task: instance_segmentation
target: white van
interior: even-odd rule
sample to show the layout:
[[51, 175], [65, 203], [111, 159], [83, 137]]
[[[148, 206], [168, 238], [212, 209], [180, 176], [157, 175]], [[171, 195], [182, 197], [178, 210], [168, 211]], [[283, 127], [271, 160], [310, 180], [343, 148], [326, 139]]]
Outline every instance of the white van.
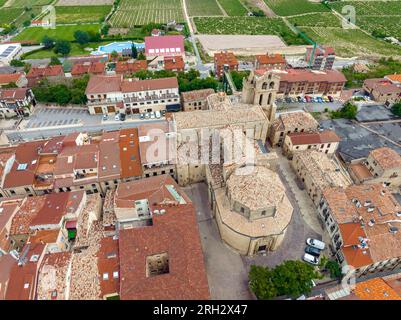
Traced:
[[325, 243], [319, 240], [311, 238], [308, 238], [306, 241], [307, 244], [311, 246], [320, 250], [324, 250], [325, 246]]
[[319, 261], [318, 258], [307, 253], [305, 253], [303, 257], [303, 259], [304, 261], [314, 265], [318, 265]]
[[161, 114], [160, 111], [156, 111], [155, 114], [156, 118], [159, 118], [157, 119], [161, 118]]

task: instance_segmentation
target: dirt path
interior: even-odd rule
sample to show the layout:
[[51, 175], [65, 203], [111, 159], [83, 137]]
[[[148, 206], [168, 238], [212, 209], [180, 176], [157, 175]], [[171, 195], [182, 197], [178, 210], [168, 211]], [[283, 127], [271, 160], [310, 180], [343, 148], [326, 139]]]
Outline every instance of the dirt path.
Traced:
[[223, 14], [223, 16], [227, 17], [228, 15], [224, 9], [221, 5], [218, 0], [216, 0], [216, 2], [220, 9]]

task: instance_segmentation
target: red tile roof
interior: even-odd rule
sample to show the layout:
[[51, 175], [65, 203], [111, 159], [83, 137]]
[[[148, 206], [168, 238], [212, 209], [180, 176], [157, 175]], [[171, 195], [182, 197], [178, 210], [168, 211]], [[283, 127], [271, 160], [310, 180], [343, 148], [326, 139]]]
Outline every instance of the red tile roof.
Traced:
[[77, 76], [89, 73], [90, 74], [102, 74], [104, 71], [106, 63], [102, 62], [85, 62], [83, 63], [78, 63], [74, 64], [72, 68], [71, 73], [73, 76]]
[[238, 65], [238, 61], [236, 57], [233, 52], [222, 52], [224, 51], [217, 53], [214, 54], [214, 63], [218, 66], [224, 66], [222, 65], [227, 64], [230, 66], [234, 66]]
[[[147, 56], [169, 56], [172, 54], [181, 54], [181, 55], [185, 54], [184, 43], [184, 37], [181, 35], [170, 35], [168, 36], [156, 36], [158, 37], [151, 36], [145, 37], [145, 51]], [[157, 49], [159, 52], [156, 52]], [[165, 52], [161, 52], [162, 50]], [[174, 51], [170, 50], [173, 49]]]
[[120, 166], [121, 168], [121, 178], [133, 177], [137, 177], [142, 176], [142, 169], [139, 149], [138, 130], [137, 128], [133, 128], [129, 129], [124, 129], [120, 130], [119, 143]]
[[[181, 300], [194, 299], [192, 300], [210, 299], [208, 285], [199, 234], [194, 207], [190, 201], [186, 204], [174, 206], [156, 205], [152, 208], [166, 209], [166, 214], [153, 216], [153, 226], [120, 230], [119, 239], [121, 281], [120, 297], [125, 300], [152, 300], [156, 299]], [[150, 276], [147, 272], [147, 257], [164, 253], [168, 253], [168, 272], [163, 274]], [[155, 177], [159, 182], [165, 179], [164, 183], [173, 184], [177, 190], [181, 191], [173, 179], [168, 176]], [[147, 179], [142, 179], [142, 185], [147, 186]]]
[[401, 167], [401, 156], [394, 150], [388, 147], [383, 147], [372, 150], [369, 154], [369, 156], [376, 160], [379, 165], [384, 169], [390, 169], [397, 168]]
[[326, 131], [318, 132], [302, 132], [292, 133], [288, 134], [292, 144], [296, 145], [315, 144], [341, 142], [341, 140], [335, 132], [331, 130], [324, 130]]
[[2, 100], [7, 101], [11, 101], [24, 100], [27, 94], [28, 89], [26, 88], [14, 88], [10, 89], [0, 89], [0, 101]]
[[129, 73], [133, 73], [137, 72], [141, 70], [146, 70], [148, 66], [147, 65], [147, 61], [145, 60], [136, 60], [136, 61], [129, 62], [131, 61], [124, 62], [126, 61], [118, 61], [116, 64], [115, 72], [118, 74], [125, 73], [123, 74]]
[[344, 74], [339, 71], [335, 70], [316, 71], [312, 70], [304, 69], [286, 69], [285, 71], [281, 71], [279, 74], [281, 78], [281, 82], [317, 82], [340, 83], [347, 82]]
[[58, 76], [64, 76], [63, 66], [59, 65], [52, 65], [54, 66], [40, 67], [32, 67], [27, 75], [27, 78], [43, 77]]
[[22, 76], [22, 74], [20, 73], [15, 73], [11, 74], [0, 74], [0, 86], [3, 85], [5, 85], [11, 83], [16, 83]]
[[99, 75], [93, 75], [95, 76], [91, 76], [86, 89], [86, 94], [101, 94], [111, 92], [119, 92], [122, 80], [122, 76], [120, 75], [115, 76]]
[[164, 68], [165, 70], [178, 71], [184, 71], [185, 67], [185, 65], [184, 60], [182, 56], [174, 56], [172, 57], [165, 57], [164, 60]]
[[145, 80], [140, 80], [136, 81], [131, 79], [126, 79], [122, 82], [121, 87], [121, 92], [134, 92], [152, 90], [157, 90], [173, 88], [178, 88], [178, 82], [176, 77], [170, 77], [168, 78], [153, 79]]
[[256, 55], [256, 60], [257, 60], [259, 64], [268, 65], [286, 64], [286, 62], [285, 57], [281, 54], [267, 54], [263, 55]]
[[389, 80], [382, 78], [378, 78], [374, 79], [366, 79], [364, 82], [364, 86], [365, 86], [370, 90], [375, 90], [382, 94], [399, 94], [401, 97], [401, 88], [394, 84]]
[[[101, 298], [107, 295], [115, 294], [119, 294], [120, 290], [120, 276], [119, 253], [119, 249], [118, 242], [117, 238], [111, 237], [105, 237], [100, 240], [100, 247], [97, 253], [97, 263], [99, 275], [100, 288], [101, 294]], [[108, 279], [104, 279], [103, 277], [107, 272]]]

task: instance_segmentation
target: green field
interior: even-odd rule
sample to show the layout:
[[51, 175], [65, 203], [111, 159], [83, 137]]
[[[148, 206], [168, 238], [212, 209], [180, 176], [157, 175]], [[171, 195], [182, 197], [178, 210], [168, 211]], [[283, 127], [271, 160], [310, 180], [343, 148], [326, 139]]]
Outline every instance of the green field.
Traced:
[[74, 23], [98, 22], [102, 19], [104, 19], [111, 10], [112, 6], [106, 6], [80, 6], [76, 7], [70, 6], [57, 6], [56, 9], [57, 20], [57, 24]]
[[305, 41], [301, 38], [297, 37], [288, 27], [281, 18], [272, 18], [268, 19], [264, 17], [200, 17], [202, 18], [195, 17], [194, 20], [197, 30], [199, 34], [224, 34], [231, 35], [235, 34], [250, 35], [274, 35], [281, 36], [287, 44], [305, 44]]
[[6, 0], [0, 0], [0, 8], [8, 1]]
[[195, 0], [185, 0], [187, 4], [188, 12], [189, 16], [218, 16], [223, 15], [223, 14], [218, 5], [216, 1], [217, 0], [201, 0], [203, 1]]
[[317, 12], [326, 12], [330, 10], [327, 7], [320, 3], [313, 3], [306, 0], [263, 0], [277, 15], [282, 16], [298, 15], [299, 14]]
[[357, 1], [344, 1], [340, 2], [335, 2], [331, 4], [331, 7], [335, 9], [337, 12], [342, 13], [344, 6], [352, 6], [355, 8], [356, 16], [355, 22], [357, 26], [377, 37], [381, 37], [382, 38], [392, 36], [401, 40], [401, 1]]
[[54, 1], [52, 0], [13, 0], [7, 3], [7, 7], [18, 8], [23, 8], [29, 6], [29, 7], [36, 6], [42, 6], [51, 4]]
[[8, 24], [12, 22], [14, 20], [20, 15], [22, 14], [23, 10], [19, 8], [4, 8], [0, 10], [0, 25], [4, 24]]
[[384, 56], [388, 57], [393, 56], [401, 57], [401, 47], [395, 46], [383, 41], [378, 40], [366, 34], [362, 31], [357, 29], [352, 29], [332, 28], [332, 29], [321, 27], [305, 27], [301, 29], [306, 32], [311, 38], [321, 44], [333, 46], [336, 50], [336, 54], [343, 57], [366, 56], [370, 56], [375, 57]]
[[245, 16], [248, 12], [248, 10], [243, 6], [239, 0], [218, 0], [218, 1], [223, 8], [226, 13], [230, 16]]
[[122, 0], [118, 10], [113, 15], [110, 20], [111, 25], [114, 27], [130, 28], [134, 26], [147, 24], [152, 22], [159, 23], [166, 23], [169, 21], [174, 20], [177, 22], [184, 22], [182, 6], [181, 0]]
[[331, 13], [326, 12], [324, 13], [312, 13], [299, 16], [291, 17], [287, 18], [288, 21], [293, 24], [300, 27], [304, 26], [313, 27], [317, 26], [324, 27], [336, 27], [340, 28], [341, 27], [341, 23], [340, 19], [333, 14]]
[[31, 41], [34, 43], [40, 43], [45, 35], [46, 35], [52, 38], [63, 40], [67, 40], [69, 41], [74, 40], [73, 36], [75, 31], [79, 30], [86, 31], [91, 31], [98, 32], [101, 24], [87, 24], [85, 25], [59, 26], [55, 29], [46, 29], [38, 27], [32, 27], [26, 29], [22, 32], [14, 39], [18, 41]]

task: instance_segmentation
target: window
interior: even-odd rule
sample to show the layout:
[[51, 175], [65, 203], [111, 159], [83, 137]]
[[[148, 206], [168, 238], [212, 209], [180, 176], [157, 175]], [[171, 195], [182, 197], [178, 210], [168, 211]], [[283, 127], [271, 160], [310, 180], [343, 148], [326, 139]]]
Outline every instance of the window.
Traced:
[[244, 214], [245, 210], [242, 206], [240, 210], [242, 214], [243, 212]]
[[114, 279], [118, 279], [119, 277], [119, 273], [120, 272], [117, 271], [113, 272], [113, 277]]
[[103, 273], [103, 280], [108, 280], [109, 278], [109, 277], [108, 273]]
[[262, 216], [265, 216], [266, 214], [266, 210], [263, 210], [261, 213]]

